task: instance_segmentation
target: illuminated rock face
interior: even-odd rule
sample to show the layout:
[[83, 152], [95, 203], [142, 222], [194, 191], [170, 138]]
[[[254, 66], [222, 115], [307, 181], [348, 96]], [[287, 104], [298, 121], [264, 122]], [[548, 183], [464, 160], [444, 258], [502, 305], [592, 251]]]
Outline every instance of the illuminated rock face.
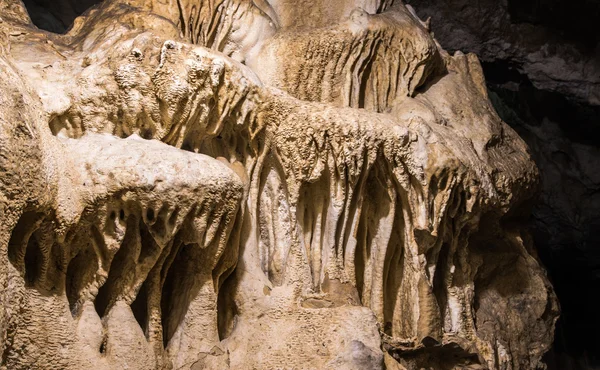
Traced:
[[537, 189], [537, 171], [521, 139], [499, 119], [489, 102], [479, 62], [474, 55], [450, 55], [440, 48], [413, 11], [398, 1], [230, 1], [106, 0], [85, 12], [64, 36], [36, 29], [20, 1], [0, 0], [0, 211], [0, 304], [1, 362], [6, 369], [218, 369], [289, 368], [306, 369], [449, 368], [542, 369], [541, 359], [551, 343], [558, 310], [554, 293], [536, 259], [525, 226], [527, 203]]

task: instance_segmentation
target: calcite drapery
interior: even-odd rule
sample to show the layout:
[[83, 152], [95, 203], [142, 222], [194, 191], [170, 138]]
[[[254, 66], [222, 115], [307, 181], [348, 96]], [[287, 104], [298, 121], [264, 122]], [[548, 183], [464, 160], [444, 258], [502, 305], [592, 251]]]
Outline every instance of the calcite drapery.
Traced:
[[35, 29], [21, 3], [3, 0], [0, 4], [2, 82], [2, 209], [0, 289], [4, 310], [0, 315], [2, 362], [7, 368], [171, 368], [287, 368], [475, 367], [505, 369], [542, 367], [541, 358], [551, 342], [557, 309], [553, 292], [533, 254], [520, 219], [524, 202], [536, 191], [537, 173], [522, 140], [497, 117], [487, 98], [482, 72], [475, 56], [444, 53], [412, 10], [398, 1], [338, 1], [333, 12], [323, 1], [308, 6], [288, 1], [178, 1], [106, 0], [82, 15], [64, 36]]

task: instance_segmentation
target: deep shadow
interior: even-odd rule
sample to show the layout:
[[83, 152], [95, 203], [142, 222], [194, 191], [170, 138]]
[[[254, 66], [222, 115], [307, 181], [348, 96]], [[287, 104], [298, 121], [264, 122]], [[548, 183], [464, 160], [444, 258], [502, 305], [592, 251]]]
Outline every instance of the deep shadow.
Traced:
[[523, 126], [539, 126], [545, 118], [560, 125], [563, 134], [571, 141], [596, 147], [600, 145], [600, 106], [591, 106], [574, 101], [558, 93], [537, 89], [531, 82], [526, 75], [519, 73], [517, 66], [503, 60], [497, 60], [493, 62], [483, 62], [482, 65], [489, 90], [496, 95], [491, 99], [494, 106], [503, 120], [514, 128], [521, 134]]
[[22, 0], [34, 25], [41, 29], [55, 33], [61, 34], [66, 33], [73, 23], [76, 18], [81, 15], [87, 10], [93, 6], [102, 2], [102, 0]]
[[161, 294], [161, 319], [163, 331], [163, 344], [166, 349], [169, 342], [174, 335], [177, 329], [183, 321], [191, 303], [198, 295], [202, 287], [209, 279], [212, 280], [210, 274], [201, 274], [197, 266], [203, 266], [203, 252], [200, 247], [196, 244], [183, 245], [179, 243], [180, 247], [173, 250], [176, 255], [166, 274], [164, 283]]
[[25, 212], [19, 220], [12, 231], [8, 246], [8, 254], [9, 260], [12, 264], [23, 272], [26, 285], [30, 286], [34, 285], [40, 274], [39, 270], [43, 257], [35, 233], [45, 216], [43, 213], [35, 212]]
[[438, 343], [433, 339], [426, 336], [423, 340], [423, 346], [415, 349], [407, 349], [393, 348], [387, 349], [393, 358], [400, 362], [415, 363], [417, 368], [433, 368], [441, 370], [460, 369], [481, 369], [482, 367], [478, 366], [480, 362], [476, 354], [464, 349], [457, 344], [452, 342], [442, 345]]
[[135, 299], [130, 306], [136, 320], [142, 329], [147, 338], [149, 334], [148, 328], [149, 324], [149, 311], [148, 302], [149, 298], [148, 291], [149, 281], [147, 278], [144, 282], [137, 295]]
[[234, 329], [237, 320], [238, 308], [234, 298], [234, 294], [238, 284], [237, 278], [236, 274], [231, 274], [224, 282], [219, 290], [217, 302], [217, 314], [218, 324], [219, 340], [223, 340], [230, 336]]
[[[600, 107], [587, 105], [569, 99], [561, 94], [536, 89], [526, 76], [518, 72], [518, 67], [506, 61], [499, 60], [491, 63], [482, 63], [490, 93], [490, 98], [501, 118], [517, 131], [531, 149], [533, 158], [540, 169], [542, 188], [539, 200], [533, 208], [532, 231], [534, 242], [540, 258], [547, 269], [561, 306], [561, 316], [557, 323], [553, 350], [544, 358], [550, 369], [567, 369], [600, 367], [600, 337], [596, 334], [600, 329], [600, 317], [596, 312], [596, 297], [600, 295], [600, 217], [598, 206], [599, 192], [589, 174], [600, 168], [600, 163], [597, 150], [600, 146]], [[548, 132], [544, 123], [550, 121], [559, 126], [556, 132]], [[575, 149], [584, 147], [589, 148], [586, 153]], [[572, 217], [571, 210], [576, 212], [577, 217]]]
[[98, 269], [98, 259], [92, 248], [86, 248], [82, 250], [69, 262], [66, 273], [65, 284], [66, 293], [72, 315], [75, 316], [79, 313], [81, 294], [93, 280], [95, 273]]
[[568, 40], [573, 41], [591, 51], [600, 40], [600, 28], [597, 27], [597, 20], [600, 19], [600, 2], [596, 0], [577, 0], [573, 1], [557, 0], [508, 0], [508, 11], [511, 17], [511, 22], [516, 23], [527, 23], [544, 26], [556, 32]]

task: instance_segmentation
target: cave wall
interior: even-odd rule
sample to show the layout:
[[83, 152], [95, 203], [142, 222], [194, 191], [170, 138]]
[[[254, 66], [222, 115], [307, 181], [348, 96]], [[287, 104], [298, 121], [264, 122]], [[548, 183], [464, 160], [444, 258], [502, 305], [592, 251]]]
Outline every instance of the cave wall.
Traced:
[[600, 322], [594, 308], [599, 291], [600, 241], [597, 235], [600, 228], [600, 177], [600, 103], [598, 99], [598, 83], [600, 76], [600, 31], [595, 24], [600, 14], [600, 4], [595, 1], [486, 1], [470, 4], [460, 1], [442, 1], [412, 0], [412, 4], [422, 18], [431, 17], [431, 28], [442, 45], [450, 49], [477, 53], [483, 61], [483, 67], [492, 102], [503, 120], [515, 128], [527, 143], [541, 174], [541, 193], [534, 206], [531, 222], [535, 244], [554, 284], [561, 304], [561, 317], [558, 322], [554, 350], [549, 359], [551, 366], [557, 369], [599, 368], [600, 341], [595, 333], [600, 327]]

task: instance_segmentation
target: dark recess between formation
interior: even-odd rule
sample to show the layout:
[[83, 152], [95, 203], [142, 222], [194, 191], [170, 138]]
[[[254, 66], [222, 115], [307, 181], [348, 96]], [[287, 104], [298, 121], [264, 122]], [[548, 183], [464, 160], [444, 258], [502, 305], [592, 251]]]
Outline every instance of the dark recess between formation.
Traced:
[[66, 33], [71, 26], [76, 18], [93, 6], [102, 2], [102, 0], [23, 0], [32, 21], [34, 25], [41, 29], [55, 33], [61, 34]]

